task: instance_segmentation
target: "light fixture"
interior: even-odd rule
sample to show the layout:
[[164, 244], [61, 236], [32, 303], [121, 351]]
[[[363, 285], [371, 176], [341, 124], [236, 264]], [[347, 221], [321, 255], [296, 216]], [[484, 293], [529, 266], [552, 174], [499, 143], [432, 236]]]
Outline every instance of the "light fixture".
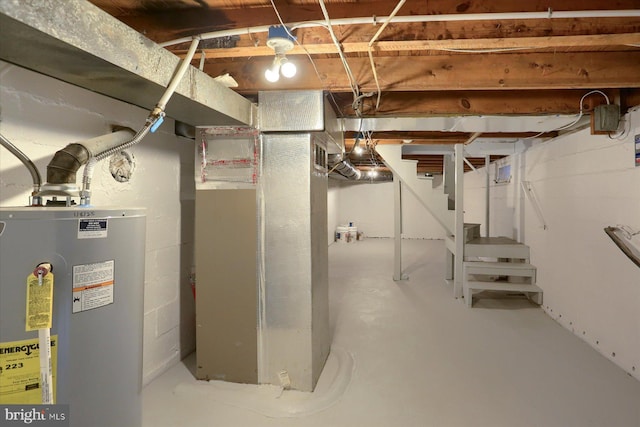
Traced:
[[266, 44], [275, 51], [275, 57], [271, 66], [265, 72], [265, 78], [270, 82], [278, 82], [281, 73], [285, 78], [291, 78], [295, 76], [297, 70], [295, 64], [291, 62], [286, 58], [285, 53], [293, 48], [295, 39], [287, 28], [280, 26], [270, 26], [268, 33], [268, 38]]
[[369, 178], [374, 178], [378, 176], [378, 172], [377, 169], [372, 169], [370, 170], [369, 170], [367, 175], [368, 175]]
[[365, 137], [364, 133], [360, 132], [359, 132], [354, 135], [354, 137], [355, 141], [352, 150], [356, 155], [361, 155], [364, 151], [364, 150], [360, 144], [361, 139], [362, 140], [366, 138]]

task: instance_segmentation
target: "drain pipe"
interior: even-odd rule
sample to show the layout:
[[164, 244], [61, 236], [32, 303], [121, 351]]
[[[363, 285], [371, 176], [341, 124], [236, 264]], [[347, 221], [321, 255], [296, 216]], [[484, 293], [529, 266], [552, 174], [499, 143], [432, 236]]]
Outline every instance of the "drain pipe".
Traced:
[[16, 157], [21, 161], [31, 174], [33, 182], [33, 191], [31, 195], [32, 197], [30, 202], [32, 206], [41, 206], [41, 197], [37, 195], [40, 192], [42, 181], [40, 173], [34, 163], [20, 150], [5, 137], [0, 133], [0, 144], [13, 154]]

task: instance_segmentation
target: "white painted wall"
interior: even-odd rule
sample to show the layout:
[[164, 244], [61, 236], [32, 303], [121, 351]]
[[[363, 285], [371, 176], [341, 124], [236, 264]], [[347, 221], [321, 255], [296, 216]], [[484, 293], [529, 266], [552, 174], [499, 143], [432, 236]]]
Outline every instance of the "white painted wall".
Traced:
[[[338, 224], [345, 224], [352, 221], [358, 228], [358, 232], [364, 232], [366, 237], [394, 237], [394, 213], [393, 182], [341, 182], [338, 199]], [[410, 192], [406, 190], [403, 194], [403, 238], [444, 239], [445, 231]]]
[[[509, 157], [492, 163], [489, 168], [490, 188], [490, 222], [490, 236], [504, 236], [518, 240], [519, 238], [517, 225], [520, 206], [520, 193], [516, 184], [519, 179], [517, 169], [517, 159]], [[471, 172], [466, 173], [464, 178], [465, 196], [465, 223], [480, 223], [482, 236], [486, 235], [486, 171], [484, 167]], [[510, 183], [495, 183], [496, 173], [496, 166], [511, 165], [512, 178]]]
[[[531, 247], [531, 260], [538, 269], [538, 285], [544, 289], [544, 310], [557, 321], [635, 377], [640, 379], [640, 269], [627, 259], [602, 230], [608, 225], [623, 224], [640, 231], [640, 167], [634, 167], [634, 135], [640, 135], [640, 110], [627, 115], [624, 124], [629, 131], [623, 139], [610, 139], [606, 136], [592, 136], [587, 129], [536, 145], [524, 153], [510, 157], [514, 178], [510, 184], [492, 187], [492, 235], [502, 234], [520, 238]], [[480, 202], [477, 193], [483, 191], [474, 173], [466, 173], [465, 178], [465, 200], [466, 220], [484, 216], [484, 201]], [[530, 201], [524, 198], [520, 185], [520, 180], [531, 181], [547, 226], [545, 230]], [[638, 237], [633, 240], [640, 244]]]
[[[167, 120], [157, 132], [145, 138], [141, 144], [130, 149], [136, 160], [136, 169], [129, 183], [117, 183], [108, 172], [108, 159], [97, 165], [92, 184], [92, 203], [97, 206], [127, 206], [147, 208], [144, 326], [144, 383], [148, 382], [195, 348], [195, 313], [193, 299], [189, 288], [188, 277], [193, 261], [193, 219], [194, 211], [193, 156], [194, 150], [192, 141], [174, 136], [174, 120]], [[57, 150], [72, 142], [84, 140], [110, 132], [110, 125], [116, 124], [138, 129], [146, 120], [147, 111], [0, 61], [0, 132], [33, 160], [45, 180], [47, 164]], [[14, 156], [0, 146], [0, 206], [22, 206], [26, 204], [32, 187], [29, 173]]]
[[328, 237], [328, 244], [331, 245], [335, 239], [335, 232], [336, 228], [339, 224], [338, 217], [339, 208], [338, 203], [340, 185], [338, 181], [334, 179], [328, 179], [327, 206], [327, 215]]

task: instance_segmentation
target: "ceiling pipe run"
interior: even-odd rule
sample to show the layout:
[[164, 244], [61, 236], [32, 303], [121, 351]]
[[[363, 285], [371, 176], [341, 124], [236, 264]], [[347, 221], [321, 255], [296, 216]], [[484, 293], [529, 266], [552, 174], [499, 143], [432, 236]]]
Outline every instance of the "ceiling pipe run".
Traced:
[[[598, 10], [568, 11], [554, 11], [550, 8], [544, 12], [489, 13], [462, 14], [422, 15], [398, 16], [393, 17], [393, 23], [419, 23], [465, 21], [510, 20], [553, 19], [601, 18], [640, 17], [640, 10]], [[270, 25], [259, 26], [203, 33], [198, 36], [203, 40], [257, 33], [268, 32]], [[331, 25], [348, 25], [367, 24], [376, 25], [389, 19], [389, 16], [383, 17], [361, 17], [337, 19], [331, 19]], [[306, 21], [295, 23], [287, 23], [286, 25], [293, 30], [301, 28], [326, 27], [326, 23], [322, 21]], [[193, 37], [189, 36], [160, 43], [161, 48], [191, 41]]]

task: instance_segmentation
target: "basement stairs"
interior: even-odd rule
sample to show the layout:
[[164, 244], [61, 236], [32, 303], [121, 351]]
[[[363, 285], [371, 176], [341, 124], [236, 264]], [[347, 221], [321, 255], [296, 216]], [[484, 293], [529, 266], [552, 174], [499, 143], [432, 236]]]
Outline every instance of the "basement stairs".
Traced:
[[379, 145], [375, 148], [385, 164], [393, 173], [395, 179], [399, 179], [404, 189], [409, 190], [442, 226], [446, 231], [447, 265], [446, 279], [453, 279], [455, 297], [464, 297], [466, 305], [471, 308], [474, 293], [488, 290], [512, 293], [523, 293], [536, 304], [542, 304], [542, 289], [536, 285], [536, 266], [529, 264], [530, 256], [529, 247], [512, 239], [505, 237], [480, 237], [480, 224], [464, 224], [462, 265], [460, 278], [454, 278], [456, 249], [455, 232], [455, 198], [452, 194], [454, 185], [450, 185], [454, 174], [449, 171], [445, 155], [445, 179], [419, 177], [417, 171], [417, 160], [402, 160], [402, 145]]

